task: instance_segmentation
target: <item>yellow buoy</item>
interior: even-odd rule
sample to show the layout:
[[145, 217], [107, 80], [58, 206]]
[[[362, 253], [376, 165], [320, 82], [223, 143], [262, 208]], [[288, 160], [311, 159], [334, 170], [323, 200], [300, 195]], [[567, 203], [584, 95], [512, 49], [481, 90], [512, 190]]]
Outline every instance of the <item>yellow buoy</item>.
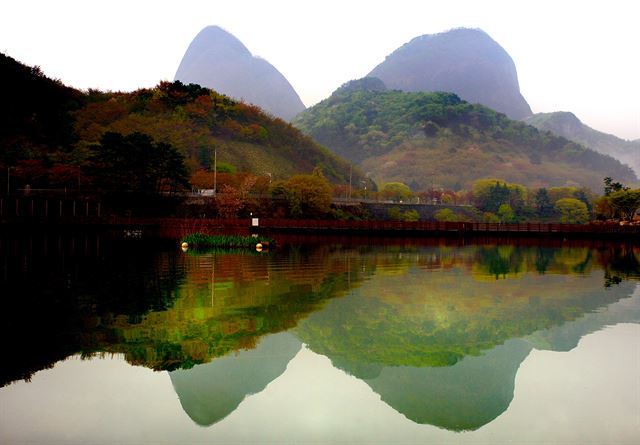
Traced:
[[188, 244], [187, 242], [183, 242], [181, 245], [181, 248], [183, 252], [186, 252], [188, 249]]
[[263, 247], [261, 243], [257, 243], [256, 246], [256, 251], [260, 252], [260, 250], [261, 252]]

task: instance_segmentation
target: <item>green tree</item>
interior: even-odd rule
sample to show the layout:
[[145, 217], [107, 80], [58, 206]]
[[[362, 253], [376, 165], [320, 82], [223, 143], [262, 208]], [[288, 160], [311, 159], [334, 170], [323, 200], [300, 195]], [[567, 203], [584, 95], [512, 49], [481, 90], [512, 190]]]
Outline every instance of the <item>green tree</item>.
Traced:
[[513, 210], [509, 204], [505, 203], [500, 205], [498, 209], [497, 215], [500, 220], [500, 222], [506, 223], [510, 223], [515, 221], [515, 214]]
[[330, 211], [330, 207], [332, 200], [332, 186], [326, 179], [318, 169], [312, 174], [303, 174], [295, 175], [286, 181], [282, 182], [274, 183], [271, 189], [272, 196], [276, 197], [280, 196], [285, 198], [289, 208], [289, 212], [292, 217], [315, 217], [324, 215]]
[[548, 191], [551, 202], [555, 203], [557, 200], [565, 198], [576, 198], [575, 193], [579, 190], [575, 187], [567, 186], [560, 187], [549, 187]]
[[445, 209], [438, 210], [438, 211], [434, 213], [434, 217], [437, 221], [444, 222], [452, 222], [459, 221], [460, 217], [454, 212], [450, 209], [449, 208], [445, 208]]
[[399, 182], [392, 182], [384, 184], [384, 185], [381, 191], [382, 196], [387, 199], [390, 199], [396, 202], [406, 201], [410, 199], [413, 195], [412, 191], [406, 184]]
[[237, 170], [236, 166], [230, 163], [224, 162], [218, 162], [216, 166], [216, 171], [219, 173], [235, 173], [238, 171]]
[[419, 213], [414, 209], [409, 210], [402, 212], [398, 207], [394, 207], [389, 209], [387, 214], [389, 218], [394, 220], [412, 222], [419, 221], [420, 217]]
[[536, 193], [534, 198], [535, 202], [536, 209], [539, 216], [544, 217], [548, 217], [552, 215], [553, 211], [553, 205], [550, 198], [547, 188], [540, 188]]
[[161, 142], [156, 144], [150, 136], [142, 133], [136, 132], [126, 136], [115, 132], [107, 132], [102, 137], [99, 144], [91, 146], [91, 162], [90, 173], [96, 186], [106, 191], [132, 191], [142, 193], [157, 193], [166, 188], [174, 190], [179, 186], [188, 186], [188, 172], [184, 160], [184, 156], [169, 144]]
[[387, 214], [390, 219], [395, 220], [401, 220], [402, 218], [402, 214], [401, 210], [397, 207], [393, 207], [388, 210]]
[[592, 212], [593, 208], [592, 201], [589, 196], [591, 194], [588, 189], [582, 188], [577, 190], [576, 190], [573, 197], [585, 203], [590, 214]]
[[594, 201], [594, 212], [597, 219], [602, 220], [610, 219], [615, 217], [616, 212], [611, 206], [609, 201], [608, 196], [601, 196]]
[[526, 191], [525, 187], [519, 184], [511, 184], [499, 179], [481, 179], [474, 182], [472, 190], [476, 206], [483, 211], [496, 213], [502, 204], [507, 204], [516, 212], [520, 211], [524, 206], [526, 198]]
[[610, 177], [605, 177], [603, 181], [604, 183], [604, 192], [605, 196], [608, 196], [613, 192], [624, 190], [628, 190], [628, 187], [625, 187], [622, 183], [618, 182], [613, 182], [613, 179]]
[[486, 223], [498, 223], [500, 222], [500, 218], [495, 214], [491, 212], [484, 212], [482, 217], [482, 221]]
[[419, 221], [420, 217], [418, 212], [414, 209], [410, 209], [412, 210], [405, 211], [403, 215], [402, 214], [402, 219], [403, 221], [412, 222]]
[[584, 202], [574, 198], [563, 198], [556, 201], [555, 206], [556, 211], [559, 213], [561, 223], [579, 224], [586, 223], [589, 219], [589, 213], [587, 207]]
[[622, 218], [627, 220], [632, 221], [636, 213], [640, 207], [640, 189], [619, 189], [621, 190], [614, 191], [609, 194], [607, 198], [610, 205], [614, 210], [620, 214]]

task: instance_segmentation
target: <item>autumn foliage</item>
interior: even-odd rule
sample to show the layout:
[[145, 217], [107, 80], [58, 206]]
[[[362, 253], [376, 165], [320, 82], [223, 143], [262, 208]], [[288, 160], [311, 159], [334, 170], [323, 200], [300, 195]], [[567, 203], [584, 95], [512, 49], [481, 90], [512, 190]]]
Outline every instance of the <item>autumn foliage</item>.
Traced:
[[[227, 172], [235, 171], [266, 178], [286, 178], [298, 173], [309, 172], [321, 164], [326, 177], [335, 182], [344, 181], [349, 171], [349, 165], [282, 120], [266, 115], [259, 107], [238, 101], [198, 85], [163, 81], [153, 88], [146, 88], [127, 93], [92, 90], [81, 92], [48, 78], [36, 67], [28, 67], [2, 54], [0, 61], [0, 71], [3, 76], [2, 96], [5, 107], [13, 111], [0, 124], [0, 168], [8, 170], [11, 181], [11, 192], [27, 187], [44, 189], [65, 188], [90, 193], [98, 193], [115, 188], [133, 190], [145, 193], [192, 188], [184, 179], [212, 172], [215, 158], [220, 165], [227, 165]], [[120, 135], [123, 151], [116, 156], [113, 147], [105, 144], [113, 135]], [[157, 156], [161, 151], [168, 157], [164, 166], [157, 165]], [[267, 179], [257, 180], [265, 193], [268, 186]], [[240, 184], [228, 183], [236, 189]]]

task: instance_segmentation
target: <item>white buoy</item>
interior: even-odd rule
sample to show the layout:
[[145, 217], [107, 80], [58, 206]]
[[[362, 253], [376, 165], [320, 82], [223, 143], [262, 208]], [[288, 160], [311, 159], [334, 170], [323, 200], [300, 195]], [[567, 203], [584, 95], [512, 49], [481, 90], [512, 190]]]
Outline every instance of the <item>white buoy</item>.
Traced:
[[262, 252], [263, 247], [264, 246], [260, 243], [257, 243], [256, 246], [256, 251], [260, 252], [261, 250]]
[[181, 245], [181, 248], [183, 252], [186, 252], [188, 249], [188, 244], [187, 242], [183, 242]]

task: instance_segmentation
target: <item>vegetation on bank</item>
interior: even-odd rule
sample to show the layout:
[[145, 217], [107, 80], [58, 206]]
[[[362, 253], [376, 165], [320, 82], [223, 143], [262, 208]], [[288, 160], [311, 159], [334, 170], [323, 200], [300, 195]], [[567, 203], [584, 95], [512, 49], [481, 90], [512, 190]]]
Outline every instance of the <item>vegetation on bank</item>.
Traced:
[[262, 244], [262, 246], [273, 246], [275, 243], [273, 239], [269, 237], [261, 236], [258, 238], [252, 236], [232, 235], [209, 235], [201, 233], [192, 233], [182, 237], [182, 243], [186, 243], [188, 247], [199, 248], [215, 247], [230, 248], [255, 248], [258, 243]]
[[[452, 190], [432, 190], [424, 192], [414, 193], [406, 185], [399, 183], [386, 184], [380, 192], [372, 194], [400, 203], [425, 203], [443, 205], [443, 208], [434, 212], [433, 219], [444, 222], [461, 221], [499, 223], [538, 222], [554, 222], [580, 224], [595, 220], [600, 221], [614, 220], [631, 222], [640, 208], [640, 189], [632, 189], [607, 177], [604, 181], [604, 194], [600, 196], [585, 188], [570, 187], [528, 188], [523, 185], [493, 178], [476, 180], [469, 191], [456, 192]], [[388, 218], [407, 221], [418, 219], [410, 210], [403, 212], [396, 208], [389, 211]]]

